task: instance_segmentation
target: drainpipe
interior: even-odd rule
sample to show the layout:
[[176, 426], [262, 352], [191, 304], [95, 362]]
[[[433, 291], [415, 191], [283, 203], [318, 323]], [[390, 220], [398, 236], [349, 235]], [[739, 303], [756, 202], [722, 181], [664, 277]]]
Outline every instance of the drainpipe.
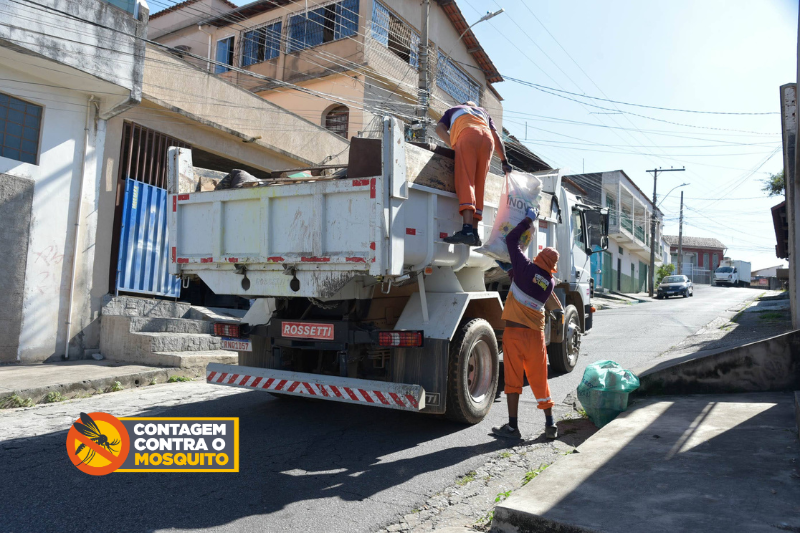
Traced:
[[89, 142], [90, 122], [92, 118], [91, 113], [93, 106], [97, 109], [97, 103], [93, 94], [88, 99], [86, 117], [85, 116], [84, 145], [81, 160], [79, 188], [77, 202], [78, 204], [75, 225], [75, 237], [73, 247], [70, 286], [68, 294], [68, 305], [66, 321], [66, 330], [64, 359], [69, 360], [69, 346], [71, 338], [71, 320], [72, 316], [77, 265], [82, 214], [82, 201], [85, 179], [86, 181], [86, 164]]
[[212, 42], [212, 33], [207, 32], [203, 30], [203, 26], [199, 24], [198, 29], [199, 31], [208, 35], [208, 42], [207, 59], [208, 57], [207, 66], [207, 71], [211, 73], [211, 65], [210, 58], [211, 60]]

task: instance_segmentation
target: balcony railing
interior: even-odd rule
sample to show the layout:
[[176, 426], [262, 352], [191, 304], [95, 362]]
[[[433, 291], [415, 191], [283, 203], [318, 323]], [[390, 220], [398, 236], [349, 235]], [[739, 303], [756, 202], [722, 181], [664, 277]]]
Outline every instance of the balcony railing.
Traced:
[[644, 228], [639, 226], [636, 226], [634, 235], [636, 239], [644, 243], [646, 238]]
[[633, 234], [633, 223], [631, 218], [625, 212], [620, 213], [621, 223], [622, 228], [627, 230], [629, 233]]

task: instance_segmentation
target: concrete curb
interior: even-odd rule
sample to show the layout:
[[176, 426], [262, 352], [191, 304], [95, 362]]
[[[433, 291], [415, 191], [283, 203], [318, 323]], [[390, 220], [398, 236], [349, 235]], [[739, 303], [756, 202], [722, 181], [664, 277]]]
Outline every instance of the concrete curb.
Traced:
[[640, 379], [640, 387], [633, 394], [637, 396], [699, 394], [755, 392], [796, 390], [800, 385], [800, 329], [755, 342], [731, 348], [695, 353], [661, 362], [655, 360], [651, 366], [634, 370]]
[[501, 506], [495, 507], [495, 516], [489, 533], [600, 533], [598, 530], [588, 529], [582, 527], [555, 521], [544, 518], [536, 514], [526, 512], [520, 509], [516, 509], [512, 511]]
[[178, 376], [194, 378], [198, 377], [202, 374], [196, 369], [166, 368], [153, 369], [153, 370], [114, 374], [107, 377], [65, 383], [61, 383], [17, 390], [11, 392], [25, 399], [29, 398], [38, 404], [51, 392], [59, 392], [66, 400], [87, 392], [95, 392], [99, 390], [104, 390], [118, 381], [124, 389], [136, 388], [149, 385], [154, 380], [159, 383], [166, 383], [171, 376]]

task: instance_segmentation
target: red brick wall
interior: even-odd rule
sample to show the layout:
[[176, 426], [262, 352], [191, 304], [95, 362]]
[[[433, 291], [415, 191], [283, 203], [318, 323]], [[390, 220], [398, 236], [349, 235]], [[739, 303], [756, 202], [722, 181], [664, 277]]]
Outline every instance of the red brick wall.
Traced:
[[[723, 251], [719, 249], [714, 249], [694, 248], [683, 246], [683, 254], [692, 253], [697, 254], [697, 267], [704, 269], [711, 269], [714, 263], [714, 254], [717, 254], [717, 259], [716, 264], [719, 265], [723, 257]], [[671, 246], [670, 251], [671, 255], [673, 253], [677, 254], [678, 250], [678, 246]], [[708, 254], [708, 263], [707, 265], [704, 259], [704, 254]]]

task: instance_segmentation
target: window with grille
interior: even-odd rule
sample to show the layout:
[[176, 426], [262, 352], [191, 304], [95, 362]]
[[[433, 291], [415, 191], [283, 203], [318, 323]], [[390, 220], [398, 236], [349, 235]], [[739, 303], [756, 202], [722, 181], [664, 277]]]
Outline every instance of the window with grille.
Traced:
[[416, 68], [419, 66], [419, 54], [420, 37], [412, 28], [396, 16], [380, 3], [374, 2], [371, 29], [372, 38], [405, 62]]
[[280, 50], [280, 45], [282, 26], [282, 21], [277, 21], [244, 33], [242, 43], [242, 57], [241, 66], [245, 67], [278, 57]]
[[452, 60], [439, 51], [438, 56], [436, 81], [437, 86], [460, 103], [468, 101], [472, 101], [480, 105], [480, 86], [458, 67], [455, 64]]
[[6, 158], [37, 165], [42, 114], [43, 107], [18, 99], [12, 96], [0, 93], [0, 156]]
[[349, 109], [345, 106], [338, 106], [328, 111], [325, 117], [325, 127], [330, 131], [347, 139], [349, 120]]
[[286, 53], [294, 52], [322, 44], [356, 35], [358, 28], [358, 20], [359, 0], [344, 0], [308, 10], [289, 17]]
[[[215, 60], [226, 65], [233, 65], [234, 55], [234, 37], [232, 36], [227, 38], [217, 41], [216, 57]], [[222, 65], [215, 65], [215, 73], [220, 74], [231, 70], [227, 67]]]

